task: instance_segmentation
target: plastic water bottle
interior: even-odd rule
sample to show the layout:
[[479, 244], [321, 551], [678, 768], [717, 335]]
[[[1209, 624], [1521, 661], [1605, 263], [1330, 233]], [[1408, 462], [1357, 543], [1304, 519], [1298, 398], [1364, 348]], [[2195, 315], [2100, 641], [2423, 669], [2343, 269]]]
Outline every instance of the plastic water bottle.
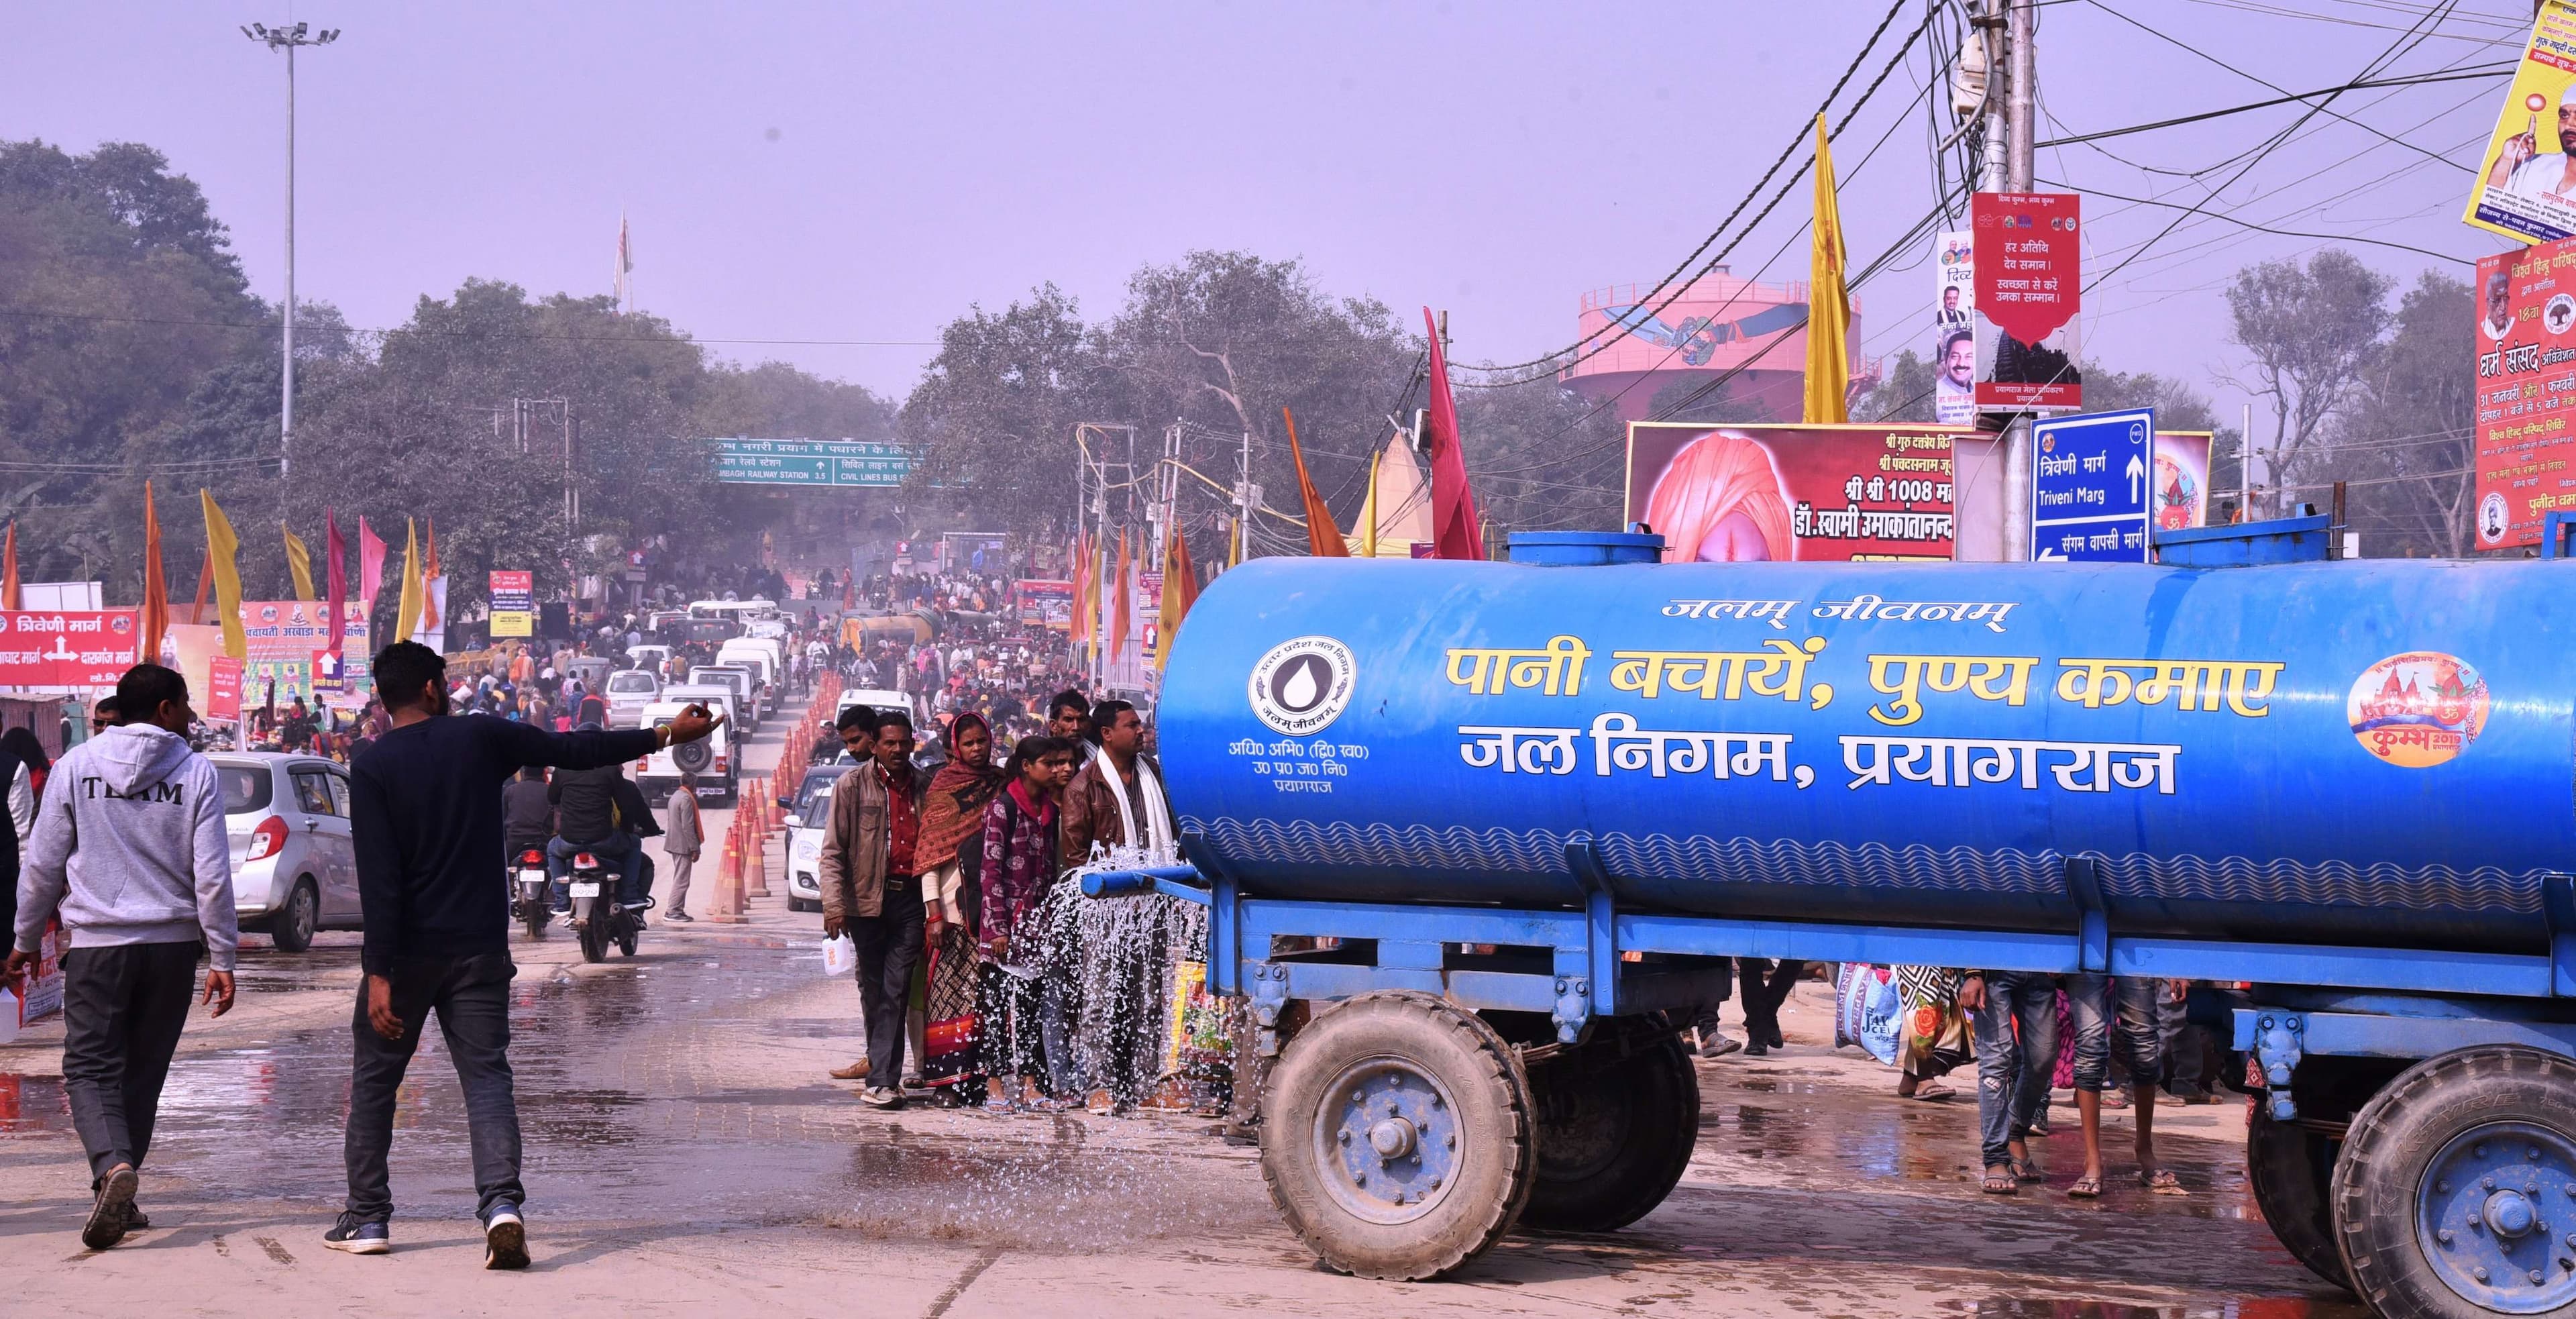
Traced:
[[0, 985], [0, 1046], [15, 1041], [20, 1031], [20, 1019], [21, 1013], [19, 999], [12, 990]]
[[[845, 934], [822, 942], [824, 973], [829, 976], [844, 976], [856, 974], [855, 943], [849, 935]], [[14, 1024], [14, 1011], [11, 1020]]]

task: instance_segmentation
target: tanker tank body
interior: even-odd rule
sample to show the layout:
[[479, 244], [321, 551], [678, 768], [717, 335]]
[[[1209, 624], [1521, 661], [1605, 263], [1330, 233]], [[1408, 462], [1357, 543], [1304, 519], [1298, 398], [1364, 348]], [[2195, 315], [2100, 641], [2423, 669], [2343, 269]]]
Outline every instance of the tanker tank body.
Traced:
[[[2520, 1201], [2470, 1194], [2511, 1141], [2514, 1173], [2576, 1183], [2576, 633], [2564, 564], [2379, 561], [2236, 567], [1806, 563], [1664, 565], [1651, 535], [1516, 535], [1513, 564], [1259, 559], [1213, 581], [1176, 637], [1157, 730], [1188, 866], [1086, 875], [1097, 894], [1156, 887], [1210, 903], [1209, 987], [1250, 997], [1277, 1065], [1265, 1095], [1264, 1168], [1282, 1213], [1328, 1264], [1372, 1277], [1435, 1277], [1464, 1266], [1516, 1222], [1607, 1231], [1650, 1211], [1681, 1177], [1697, 1122], [1697, 1083], [1665, 1012], [1712, 998], [1732, 956], [2169, 977], [2255, 988], [2196, 992], [2195, 1011], [2225, 1031], [2261, 1084], [2248, 1167], [2269, 1221], [2303, 1262], [2390, 1314], [2576, 1312], [2576, 1276]], [[2438, 1243], [2442, 1214], [2494, 1217], [2475, 1251]]]

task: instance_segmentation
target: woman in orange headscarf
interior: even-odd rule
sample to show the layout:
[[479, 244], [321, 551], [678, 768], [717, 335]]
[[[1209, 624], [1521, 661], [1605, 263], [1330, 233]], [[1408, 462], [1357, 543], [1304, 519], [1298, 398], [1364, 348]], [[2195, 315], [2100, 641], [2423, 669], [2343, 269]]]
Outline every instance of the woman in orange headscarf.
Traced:
[[1647, 501], [1646, 523], [1664, 536], [1669, 561], [1756, 561], [1792, 559], [1795, 548], [1780, 482], [1766, 447], [1738, 433], [1720, 430], [1710, 432], [1682, 447], [1658, 479]]

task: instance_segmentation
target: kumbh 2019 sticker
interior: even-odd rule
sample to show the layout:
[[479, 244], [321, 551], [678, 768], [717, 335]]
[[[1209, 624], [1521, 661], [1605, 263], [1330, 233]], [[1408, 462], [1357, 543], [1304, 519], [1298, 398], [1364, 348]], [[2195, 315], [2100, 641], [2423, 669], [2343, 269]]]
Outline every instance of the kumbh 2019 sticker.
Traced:
[[2446, 653], [2422, 651], [2398, 654], [2365, 668], [2350, 692], [2347, 709], [2351, 729], [2363, 748], [2386, 763], [2407, 768], [2426, 768], [2450, 762], [2478, 738], [2490, 713], [2490, 695], [2484, 679], [2472, 665]]
[[1313, 634], [1284, 642], [1267, 651], [1254, 665], [1248, 685], [1249, 703], [1262, 722], [1277, 732], [1301, 738], [1330, 725], [1348, 704], [1357, 668], [1350, 649], [1337, 639]]

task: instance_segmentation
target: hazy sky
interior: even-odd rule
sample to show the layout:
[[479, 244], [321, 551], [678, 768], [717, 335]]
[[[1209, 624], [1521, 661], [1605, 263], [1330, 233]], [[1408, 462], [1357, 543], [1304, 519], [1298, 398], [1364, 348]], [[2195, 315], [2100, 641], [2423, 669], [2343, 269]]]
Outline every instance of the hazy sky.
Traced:
[[[1514, 361], [1564, 344], [1586, 288], [1661, 276], [1707, 233], [1795, 132], [1886, 8], [1883, 0], [1694, 4], [1317, 3], [964, 5], [547, 3], [97, 3], [15, 6], [0, 52], [0, 137], [152, 143], [207, 190], [263, 296], [277, 296], [282, 268], [284, 61], [235, 30], [251, 20], [344, 27], [339, 44], [299, 56], [299, 293], [336, 303], [362, 328], [398, 324], [421, 293], [445, 294], [470, 275], [509, 279], [537, 291], [606, 292], [620, 210], [632, 218], [639, 302], [740, 360], [778, 357], [900, 397], [945, 321], [1050, 280], [1106, 315], [1133, 269], [1206, 246], [1304, 259], [1326, 289], [1448, 309], [1461, 361]], [[2042, 10], [2041, 84], [2052, 137], [2169, 118], [2277, 94], [2211, 59], [2299, 93], [2350, 80], [2423, 11], [2419, 0], [2058, 0]], [[2381, 238], [2467, 259], [2503, 245], [2456, 220], [2503, 82], [2493, 79], [2347, 94], [2335, 108], [2457, 165], [2324, 118], [2257, 165], [2219, 209], [2278, 227]], [[2239, 265], [2321, 246], [2196, 217], [2087, 297], [2087, 356], [2182, 375], [2234, 410], [2222, 288]], [[1919, 49], [1836, 146], [1855, 268], [1932, 206]], [[2228, 158], [2293, 122], [2295, 105], [2102, 143], [2142, 166], [2188, 172]], [[2467, 0], [2398, 70], [2487, 63], [2518, 54], [2529, 0]], [[2124, 194], [2202, 202], [2206, 185], [2071, 145], [2042, 152], [2041, 177]], [[1871, 355], [1912, 343], [1932, 286], [1920, 256], [1858, 291]], [[1737, 250], [1735, 271], [1804, 278], [1804, 188]], [[2090, 276], [2178, 214], [2094, 196], [2086, 202]], [[2363, 246], [2363, 257], [2409, 282], [2435, 258]], [[1881, 53], [1914, 27], [1922, 0], [1909, 0]], [[2114, 9], [2183, 40], [2187, 51], [2121, 21]], [[759, 340], [897, 341], [883, 346], [746, 342]]]

